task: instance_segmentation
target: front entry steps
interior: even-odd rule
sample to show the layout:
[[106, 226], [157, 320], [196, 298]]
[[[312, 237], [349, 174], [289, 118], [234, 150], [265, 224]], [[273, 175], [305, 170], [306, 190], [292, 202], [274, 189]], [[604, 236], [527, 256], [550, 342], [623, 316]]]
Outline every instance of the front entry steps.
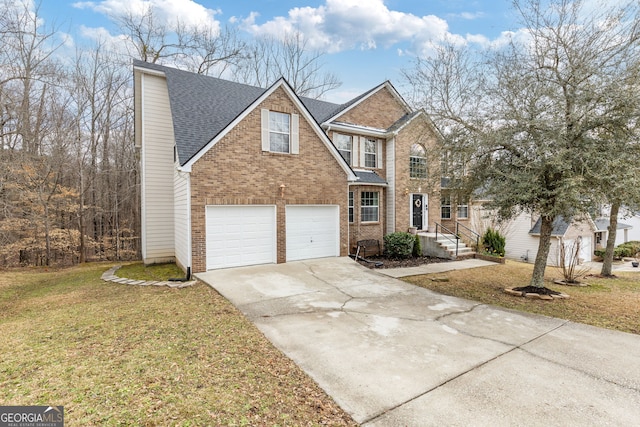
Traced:
[[437, 238], [435, 233], [417, 232], [420, 237], [424, 255], [432, 256], [441, 258], [452, 259], [462, 259], [473, 258], [475, 257], [475, 253], [472, 248], [468, 247], [460, 238], [457, 242], [457, 255], [456, 252], [456, 240], [455, 235], [438, 233]]

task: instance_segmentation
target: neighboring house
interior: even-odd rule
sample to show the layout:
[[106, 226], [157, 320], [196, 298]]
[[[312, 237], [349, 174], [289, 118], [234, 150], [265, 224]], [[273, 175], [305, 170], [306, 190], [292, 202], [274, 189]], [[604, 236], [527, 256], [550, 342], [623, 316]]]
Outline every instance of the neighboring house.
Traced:
[[[618, 216], [615, 246], [630, 241], [640, 241], [640, 212], [625, 207], [621, 207]], [[596, 235], [596, 248], [605, 247], [608, 233], [610, 206], [606, 205], [599, 208], [600, 217], [595, 220], [600, 233]]]
[[[594, 245], [594, 235], [597, 231], [597, 227], [590, 218], [568, 221], [560, 216], [554, 221], [550, 248], [547, 260], [547, 265], [556, 266], [560, 264], [561, 245], [570, 248], [580, 238], [580, 250], [579, 259], [583, 262], [591, 261], [593, 257]], [[521, 213], [509, 222], [505, 232], [506, 243], [505, 248], [505, 257], [511, 259], [534, 263], [538, 252], [541, 220], [527, 213]]]
[[631, 227], [625, 231], [624, 234], [626, 241], [640, 241], [640, 212], [634, 212], [626, 216], [619, 218], [619, 223], [621, 220], [625, 224]]
[[[439, 135], [424, 112], [411, 109], [389, 81], [385, 82], [345, 104], [336, 104], [297, 96], [283, 78], [267, 89], [245, 85], [134, 60], [135, 104], [135, 139], [141, 155], [141, 193], [142, 255], [145, 263], [174, 261], [188, 273], [220, 268], [333, 256], [346, 256], [362, 238], [382, 240], [384, 235], [414, 226], [419, 229], [433, 228], [440, 215]], [[434, 185], [429, 177], [438, 177]]]
[[[597, 229], [595, 235], [595, 249], [606, 248], [608, 236], [608, 230], [610, 223], [610, 218], [598, 218], [594, 220]], [[633, 226], [628, 224], [623, 223], [619, 220], [617, 221], [615, 247], [630, 240], [628, 235], [633, 228]]]

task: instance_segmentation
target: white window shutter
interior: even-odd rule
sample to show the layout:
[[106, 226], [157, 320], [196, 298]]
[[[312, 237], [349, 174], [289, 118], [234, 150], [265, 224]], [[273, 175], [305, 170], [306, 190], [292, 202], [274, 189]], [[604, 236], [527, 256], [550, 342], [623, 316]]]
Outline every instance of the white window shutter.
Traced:
[[291, 154], [299, 154], [299, 114], [291, 114], [290, 145], [290, 150]]
[[381, 169], [383, 168], [383, 164], [382, 147], [383, 147], [382, 140], [378, 140], [377, 143], [377, 151], [376, 156], [377, 168]]
[[270, 151], [269, 125], [269, 109], [261, 109], [261, 125], [262, 129], [261, 136], [262, 151]]
[[360, 140], [359, 144], [360, 146], [360, 166], [364, 167], [365, 165], [365, 150], [366, 142], [365, 144], [366, 139], [365, 137], [361, 137], [359, 138]]

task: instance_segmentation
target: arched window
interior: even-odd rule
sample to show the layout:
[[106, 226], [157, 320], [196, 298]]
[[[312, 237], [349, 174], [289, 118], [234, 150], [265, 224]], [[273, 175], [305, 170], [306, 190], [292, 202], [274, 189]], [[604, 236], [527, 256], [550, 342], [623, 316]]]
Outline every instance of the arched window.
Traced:
[[426, 152], [425, 148], [421, 145], [416, 143], [412, 145], [410, 153], [410, 166], [410, 178], [419, 178], [423, 179], [427, 178], [427, 163]]

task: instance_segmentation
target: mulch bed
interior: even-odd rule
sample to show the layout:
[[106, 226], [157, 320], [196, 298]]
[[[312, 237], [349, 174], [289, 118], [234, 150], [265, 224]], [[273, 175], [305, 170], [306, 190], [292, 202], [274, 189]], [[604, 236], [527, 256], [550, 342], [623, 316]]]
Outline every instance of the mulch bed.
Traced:
[[[411, 267], [434, 263], [448, 262], [452, 260], [427, 256], [419, 257], [412, 257], [405, 259], [398, 259], [381, 256], [373, 256], [365, 258], [370, 262], [368, 263], [358, 258], [358, 262], [362, 265], [369, 268], [388, 268]], [[376, 267], [376, 263], [382, 263], [381, 266]]]

